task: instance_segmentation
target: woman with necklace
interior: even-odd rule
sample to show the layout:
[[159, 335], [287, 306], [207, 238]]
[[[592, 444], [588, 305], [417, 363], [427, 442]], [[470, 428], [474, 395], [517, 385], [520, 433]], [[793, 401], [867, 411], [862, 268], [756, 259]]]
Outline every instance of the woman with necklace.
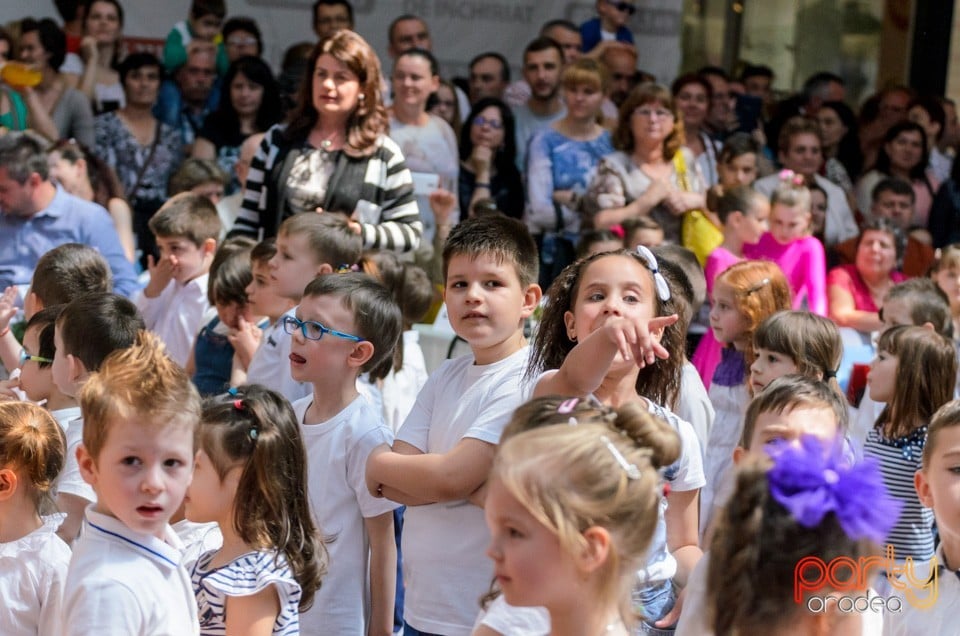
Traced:
[[717, 160], [722, 144], [713, 140], [703, 127], [710, 108], [713, 93], [711, 84], [698, 74], [687, 74], [676, 79], [671, 86], [673, 97], [682, 116], [685, 140], [684, 146], [696, 157], [696, 163], [704, 179], [706, 187], [712, 187], [719, 182]]
[[94, 146], [93, 117], [89, 102], [83, 94], [69, 86], [63, 75], [58, 70], [66, 55], [66, 37], [57, 25], [50, 19], [35, 20], [29, 18], [22, 20], [19, 53], [19, 60], [41, 70], [42, 78], [38, 86], [19, 89], [28, 108], [30, 127], [52, 141], [64, 138], [72, 138], [87, 146]]
[[613, 145], [617, 150], [603, 159], [584, 199], [584, 209], [594, 227], [604, 228], [616, 225], [631, 217], [650, 216], [663, 227], [666, 241], [680, 244], [681, 219], [684, 213], [705, 207], [704, 188], [692, 154], [683, 148], [684, 132], [672, 95], [665, 87], [652, 84], [642, 84], [635, 88], [620, 107], [618, 125], [613, 136]]
[[411, 176], [398, 146], [387, 136], [388, 118], [380, 95], [380, 68], [376, 54], [366, 41], [352, 31], [343, 30], [322, 41], [314, 48], [307, 67], [308, 73], [300, 89], [297, 104], [287, 124], [270, 127], [253, 161], [246, 185], [243, 207], [231, 234], [275, 236], [282, 220], [295, 214], [308, 212], [343, 213], [351, 218], [353, 228], [363, 237], [364, 247], [408, 251], [418, 247], [422, 232]]
[[[579, 203], [600, 160], [613, 151], [610, 133], [600, 125], [601, 106], [609, 85], [609, 76], [604, 67], [596, 60], [583, 58], [567, 67], [562, 75], [561, 82], [567, 113], [564, 117], [534, 136], [531, 141], [528, 156], [527, 190], [529, 206], [526, 222], [537, 240], [543, 256], [543, 235], [552, 233], [573, 238], [578, 236], [581, 223]], [[553, 254], [550, 262], [542, 261], [540, 284], [545, 290], [556, 276], [574, 257], [572, 249], [566, 258], [557, 258], [561, 254]]]

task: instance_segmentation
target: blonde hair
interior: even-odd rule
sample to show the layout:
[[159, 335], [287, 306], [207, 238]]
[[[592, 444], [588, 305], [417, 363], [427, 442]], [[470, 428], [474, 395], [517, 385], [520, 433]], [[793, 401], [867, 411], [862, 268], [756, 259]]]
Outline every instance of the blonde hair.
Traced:
[[955, 243], [943, 247], [936, 250], [936, 258], [931, 268], [931, 273], [936, 273], [945, 269], [956, 268], [960, 268], [960, 243]]
[[771, 207], [780, 204], [789, 207], [801, 207], [805, 212], [810, 213], [812, 204], [811, 193], [802, 176], [790, 170], [783, 170], [779, 175], [779, 183], [773, 191], [770, 198]]
[[754, 350], [762, 348], [788, 356], [797, 367], [798, 374], [824, 381], [839, 394], [842, 395], [836, 377], [843, 352], [843, 344], [838, 328], [833, 321], [808, 311], [780, 311], [765, 319], [756, 330], [754, 337]]
[[97, 372], [92, 374], [82, 388], [78, 397], [84, 417], [83, 443], [88, 453], [96, 459], [106, 439], [111, 423], [120, 418], [135, 418], [143, 427], [184, 426], [195, 431], [201, 415], [200, 397], [189, 377], [182, 368], [167, 356], [165, 349], [158, 337], [148, 331], [140, 331], [132, 347], [118, 350], [107, 356]]
[[585, 85], [606, 93], [609, 87], [610, 79], [609, 73], [606, 67], [596, 60], [588, 58], [581, 58], [570, 65], [562, 72], [561, 82], [563, 89], [572, 89], [578, 86]]
[[718, 276], [714, 284], [714, 289], [719, 285], [724, 285], [730, 288], [737, 301], [737, 310], [746, 320], [747, 326], [743, 333], [743, 339], [747, 343], [744, 355], [747, 367], [754, 361], [754, 334], [759, 326], [766, 318], [779, 311], [790, 309], [792, 300], [790, 286], [781, 269], [773, 261], [749, 260], [736, 263], [725, 270]]
[[[658, 511], [663, 491], [657, 469], [676, 461], [680, 452], [680, 438], [669, 425], [649, 413], [640, 404], [632, 403], [615, 410], [583, 400], [566, 412], [557, 407], [565, 402], [565, 398], [547, 397], [531, 401], [519, 409], [510, 428], [510, 434], [498, 449], [490, 479], [499, 479], [508, 492], [541, 523], [557, 535], [562, 547], [572, 554], [580, 553], [587, 544], [582, 532], [597, 525], [610, 533], [612, 544], [610, 557], [604, 567], [602, 593], [607, 598], [617, 598], [622, 604], [624, 618], [630, 618], [633, 613], [627, 602], [637, 567], [650, 545], [658, 520]], [[554, 424], [554, 417], [565, 423]]]
[[52, 488], [64, 464], [66, 451], [66, 439], [61, 427], [45, 409], [28, 402], [11, 401], [0, 403], [0, 468], [10, 468], [21, 473], [22, 484], [29, 489], [38, 513], [53, 512]]

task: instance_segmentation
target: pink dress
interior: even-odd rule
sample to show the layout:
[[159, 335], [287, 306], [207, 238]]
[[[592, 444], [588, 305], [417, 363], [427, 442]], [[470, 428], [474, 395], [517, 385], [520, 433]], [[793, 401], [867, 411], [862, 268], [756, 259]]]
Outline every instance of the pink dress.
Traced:
[[[715, 370], [720, 361], [722, 345], [715, 338], [711, 328], [701, 338], [691, 361], [697, 370], [706, 388], [709, 389]], [[713, 287], [716, 277], [725, 270], [742, 259], [721, 246], [714, 249], [709, 255], [705, 263], [704, 272], [706, 280], [708, 299], [712, 304], [712, 295]]]
[[767, 231], [756, 245], [748, 245], [744, 247], [745, 257], [752, 259], [763, 259], [775, 262], [783, 272], [789, 282], [793, 296], [793, 309], [805, 309], [822, 316], [827, 317], [828, 304], [826, 286], [826, 265], [824, 248], [818, 239], [808, 236], [794, 240], [785, 245], [778, 242]]

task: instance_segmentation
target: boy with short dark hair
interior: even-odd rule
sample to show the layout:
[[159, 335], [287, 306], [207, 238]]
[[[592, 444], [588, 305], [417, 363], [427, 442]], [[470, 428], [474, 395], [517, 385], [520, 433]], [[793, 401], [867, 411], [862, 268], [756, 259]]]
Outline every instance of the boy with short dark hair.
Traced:
[[182, 193], [168, 200], [149, 221], [149, 228], [154, 235], [161, 256], [156, 260], [149, 254], [147, 260], [150, 281], [134, 300], [142, 313], [148, 329], [156, 333], [166, 346], [170, 357], [181, 366], [187, 365], [197, 332], [216, 315], [207, 295], [209, 270], [215, 255], [220, 228], [220, 222], [215, 206], [205, 197], [189, 193]]
[[[765, 445], [777, 439], [795, 443], [804, 435], [815, 436], [825, 443], [842, 443], [847, 429], [847, 409], [841, 396], [827, 383], [799, 375], [786, 375], [771, 381], [750, 403], [747, 409], [742, 437], [734, 452], [734, 462], [739, 465], [745, 459], [763, 456]], [[685, 591], [684, 607], [676, 627], [676, 636], [700, 636], [713, 633], [708, 621], [706, 602], [709, 552], [705, 551], [703, 556], [691, 573]], [[704, 547], [709, 547], [709, 540], [705, 539]]]
[[[315, 277], [357, 265], [363, 249], [361, 237], [351, 230], [347, 218], [339, 214], [326, 213], [322, 214], [298, 214], [288, 218], [281, 224], [276, 240], [276, 252], [269, 262], [270, 292], [298, 304], [305, 288]], [[292, 402], [310, 394], [310, 384], [293, 380], [290, 371], [290, 337], [281, 329], [282, 317], [267, 334], [251, 360], [247, 370], [247, 383], [259, 383], [279, 392]], [[293, 309], [289, 309], [283, 316], [294, 315]]]
[[485, 482], [502, 431], [513, 411], [526, 398], [522, 381], [529, 353], [522, 326], [542, 298], [538, 278], [538, 258], [533, 240], [523, 223], [498, 214], [467, 219], [452, 230], [443, 250], [445, 286], [444, 296], [453, 330], [470, 345], [472, 354], [445, 362], [428, 380], [400, 431], [392, 449], [385, 445], [373, 452], [367, 464], [367, 482], [371, 493], [410, 505], [405, 512], [402, 549], [406, 579], [404, 623], [421, 632], [441, 634], [470, 634], [476, 615], [476, 601], [489, 587], [493, 567], [484, 554], [489, 538], [481, 509], [465, 501]]
[[109, 634], [199, 634], [196, 602], [189, 576], [181, 564], [182, 545], [168, 522], [181, 504], [193, 474], [196, 428], [200, 419], [200, 397], [184, 371], [166, 355], [158, 338], [142, 330], [131, 348], [111, 354], [85, 384], [79, 395], [85, 422], [82, 444], [77, 451], [80, 472], [97, 494], [97, 502], [86, 509], [84, 531], [75, 544], [63, 595], [64, 635]]
[[[54, 334], [55, 351], [53, 365], [53, 381], [64, 395], [76, 397], [91, 374], [98, 370], [106, 357], [114, 351], [132, 346], [139, 332], [146, 327], [133, 302], [117, 294], [100, 293], [86, 295], [66, 305], [56, 322]], [[80, 417], [71, 421], [67, 429], [67, 452], [64, 466], [58, 481], [57, 507], [68, 515], [57, 532], [68, 544], [75, 539], [81, 523], [84, 508], [97, 499], [94, 491], [80, 475], [76, 452], [82, 440], [84, 420]]]
[[[66, 243], [53, 248], [40, 257], [32, 275], [30, 287], [24, 300], [24, 317], [28, 322], [36, 312], [48, 307], [67, 303], [85, 294], [112, 291], [112, 274], [108, 263], [96, 249], [79, 243]], [[0, 360], [9, 371], [16, 368], [20, 345], [13, 333], [6, 328], [15, 314], [14, 308], [16, 289], [12, 287], [0, 300]]]

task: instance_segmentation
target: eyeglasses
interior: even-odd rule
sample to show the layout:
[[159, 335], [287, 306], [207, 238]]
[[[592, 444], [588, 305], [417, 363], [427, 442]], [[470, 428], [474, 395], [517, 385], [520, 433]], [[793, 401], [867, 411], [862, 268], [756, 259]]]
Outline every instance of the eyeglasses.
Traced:
[[488, 125], [495, 130], [499, 130], [503, 128], [503, 122], [498, 120], [488, 119], [481, 116], [477, 116], [473, 121], [473, 124], [479, 127], [483, 127], [484, 125]]
[[253, 37], [248, 37], [246, 38], [234, 38], [226, 40], [226, 45], [230, 47], [252, 46], [257, 44], [257, 40]]
[[356, 336], [331, 329], [316, 321], [302, 321], [292, 316], [286, 316], [283, 320], [283, 327], [285, 332], [290, 335], [294, 335], [299, 330], [307, 340], [320, 341], [325, 334], [329, 334], [336, 337], [354, 342], [362, 342], [366, 339]]
[[607, 4], [619, 11], [625, 12], [629, 15], [633, 15], [636, 11], [636, 6], [632, 3], [620, 1], [607, 0]]
[[31, 361], [42, 363], [52, 363], [54, 360], [40, 356], [28, 354], [25, 350], [21, 349], [19, 357], [19, 366], [22, 367], [26, 362]]
[[639, 108], [633, 111], [633, 115], [649, 119], [655, 117], [659, 119], [670, 118], [674, 117], [673, 113], [665, 109], [657, 109]]

